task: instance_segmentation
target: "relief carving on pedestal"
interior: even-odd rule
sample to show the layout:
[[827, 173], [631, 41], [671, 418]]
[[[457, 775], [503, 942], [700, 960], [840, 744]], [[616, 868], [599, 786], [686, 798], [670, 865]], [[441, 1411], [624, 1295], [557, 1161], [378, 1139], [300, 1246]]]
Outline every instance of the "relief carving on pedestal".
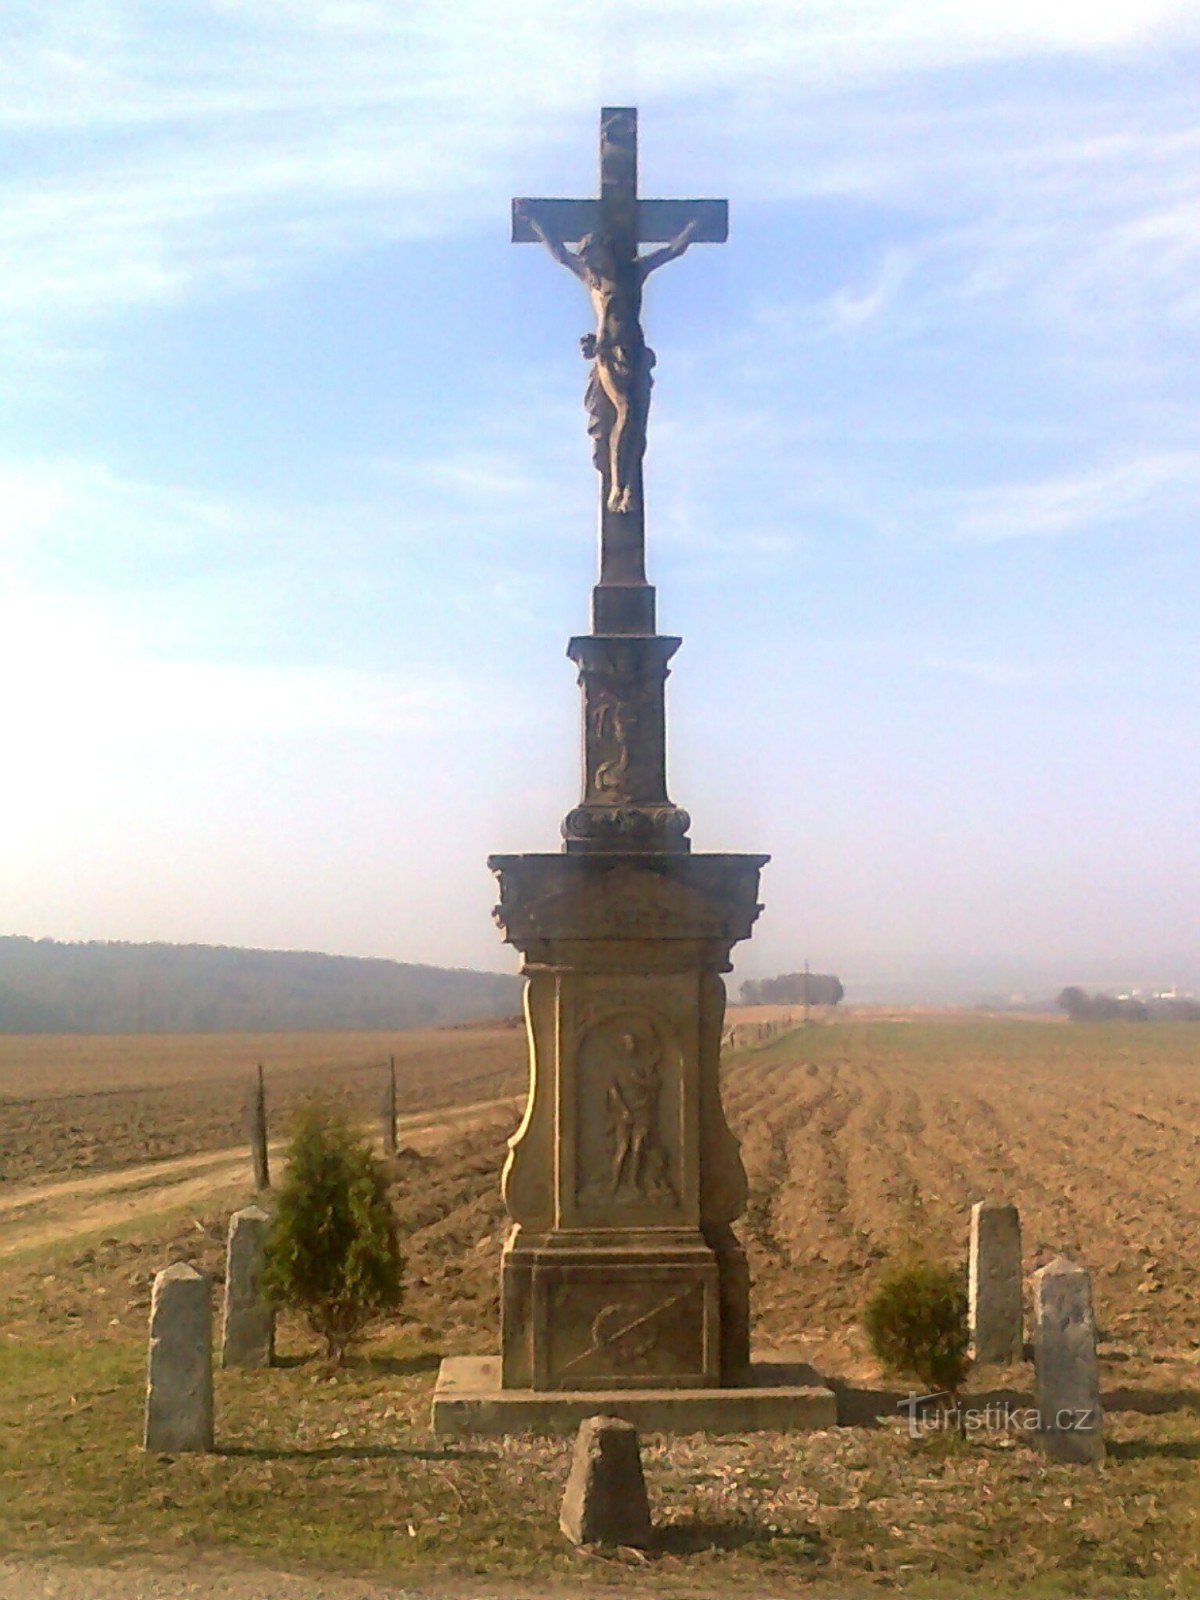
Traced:
[[551, 1387], [582, 1388], [613, 1384], [646, 1386], [655, 1382], [697, 1377], [706, 1370], [708, 1292], [702, 1279], [654, 1277], [641, 1281], [606, 1281], [608, 1274], [576, 1273], [548, 1288], [544, 1317], [548, 1332], [547, 1375]]
[[564, 1376], [575, 1371], [609, 1367], [628, 1372], [646, 1372], [655, 1370], [654, 1356], [660, 1342], [664, 1324], [672, 1314], [703, 1293], [702, 1284], [691, 1284], [681, 1291], [665, 1295], [646, 1309], [631, 1301], [613, 1301], [603, 1306], [590, 1322], [587, 1345], [559, 1366], [559, 1375]]
[[618, 1203], [624, 1196], [637, 1202], [676, 1201], [678, 1197], [669, 1177], [660, 1124], [661, 1050], [628, 1030], [619, 1035], [607, 1091], [610, 1136], [612, 1141], [611, 1196]]
[[599, 680], [594, 685], [587, 713], [591, 750], [594, 763], [593, 786], [599, 798], [618, 800], [628, 799], [628, 777], [631, 758], [631, 734], [636, 731], [638, 719], [636, 705], [626, 705], [610, 681]]
[[666, 803], [662, 742], [662, 685], [666, 672], [665, 663], [644, 660], [644, 654], [629, 641], [609, 640], [594, 646], [579, 678], [585, 689], [585, 746], [586, 752], [585, 801], [613, 804], [633, 802]]
[[668, 1054], [670, 1032], [662, 1020], [645, 1011], [623, 1010], [609, 1013], [580, 1033], [577, 1087], [578, 1124], [577, 1191], [579, 1202], [590, 1210], [675, 1207], [679, 1204], [678, 1169], [678, 1075]]

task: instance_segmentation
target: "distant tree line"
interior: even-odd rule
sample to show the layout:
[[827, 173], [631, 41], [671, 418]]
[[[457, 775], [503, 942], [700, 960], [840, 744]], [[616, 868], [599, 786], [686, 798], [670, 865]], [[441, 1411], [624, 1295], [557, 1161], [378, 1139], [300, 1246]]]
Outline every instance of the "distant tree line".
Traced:
[[0, 1033], [117, 1033], [302, 1030], [383, 1030], [437, 1026], [515, 1014], [521, 1006], [521, 980], [514, 976], [300, 952], [261, 951], [212, 946], [97, 942], [73, 943], [0, 936]]
[[1132, 1021], [1165, 1020], [1200, 1021], [1200, 1001], [1184, 998], [1161, 999], [1149, 1002], [1130, 997], [1118, 997], [1101, 993], [1090, 995], [1077, 985], [1062, 989], [1057, 1001], [1060, 1008], [1066, 1011], [1071, 1021], [1095, 1021], [1128, 1020]]
[[776, 1004], [792, 1004], [837, 1005], [844, 997], [844, 988], [839, 978], [833, 975], [802, 972], [780, 975], [769, 979], [744, 981], [740, 987], [740, 1002], [745, 1005]]

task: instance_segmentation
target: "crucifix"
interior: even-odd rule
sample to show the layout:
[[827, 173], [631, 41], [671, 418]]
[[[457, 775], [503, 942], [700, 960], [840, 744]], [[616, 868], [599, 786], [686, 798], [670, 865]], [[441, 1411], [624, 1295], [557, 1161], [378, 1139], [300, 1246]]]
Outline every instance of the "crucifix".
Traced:
[[830, 1391], [762, 1386], [750, 1366], [749, 1266], [733, 1226], [746, 1204], [746, 1176], [721, 1106], [719, 1059], [730, 952], [752, 930], [764, 855], [693, 853], [687, 812], [672, 802], [667, 788], [665, 683], [680, 639], [656, 633], [653, 589], [645, 577], [642, 465], [653, 361], [639, 321], [646, 277], [696, 243], [727, 238], [726, 202], [638, 198], [635, 110], [611, 107], [601, 112], [601, 181], [598, 199], [513, 201], [513, 242], [539, 242], [586, 287], [596, 325], [581, 343], [590, 367], [586, 406], [601, 490], [599, 581], [593, 591], [592, 630], [567, 644], [582, 693], [582, 793], [562, 823], [562, 850], [490, 856], [500, 889], [494, 916], [506, 941], [521, 951], [530, 1067], [528, 1102], [504, 1164], [502, 1192], [511, 1223], [501, 1255], [500, 1358], [446, 1357], [433, 1403], [437, 1433], [555, 1431], [614, 1406], [639, 1425], [680, 1429], [833, 1425], [837, 1405]]
[[[645, 577], [642, 466], [655, 355], [644, 339], [640, 318], [642, 290], [649, 273], [680, 256], [693, 243], [725, 241], [729, 230], [726, 201], [641, 199], [637, 192], [637, 109], [603, 108], [600, 131], [600, 195], [598, 199], [514, 199], [511, 236], [515, 243], [539, 242], [587, 288], [597, 317], [596, 331], [581, 338], [581, 351], [591, 364], [585, 397], [594, 463], [601, 477], [600, 590], [616, 587], [645, 590], [639, 602], [630, 594], [605, 611], [603, 593], [596, 594], [597, 625], [607, 631], [653, 631], [653, 596]], [[638, 253], [640, 244], [657, 244], [662, 247], [644, 255]]]

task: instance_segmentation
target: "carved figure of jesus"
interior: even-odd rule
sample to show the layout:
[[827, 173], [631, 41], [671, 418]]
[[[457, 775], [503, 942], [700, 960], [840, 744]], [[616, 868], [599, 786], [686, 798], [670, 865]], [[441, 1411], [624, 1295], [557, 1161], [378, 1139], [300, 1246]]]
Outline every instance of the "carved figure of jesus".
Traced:
[[517, 214], [556, 259], [583, 283], [592, 301], [597, 320], [596, 331], [580, 339], [582, 354], [593, 362], [585, 397], [597, 469], [608, 479], [607, 510], [622, 513], [640, 510], [639, 486], [641, 462], [645, 451], [654, 353], [646, 344], [640, 321], [642, 290], [649, 273], [684, 254], [701, 219], [695, 215], [672, 241], [644, 256], [626, 255], [604, 229], [584, 236], [574, 251], [545, 228], [534, 211], [518, 201]]

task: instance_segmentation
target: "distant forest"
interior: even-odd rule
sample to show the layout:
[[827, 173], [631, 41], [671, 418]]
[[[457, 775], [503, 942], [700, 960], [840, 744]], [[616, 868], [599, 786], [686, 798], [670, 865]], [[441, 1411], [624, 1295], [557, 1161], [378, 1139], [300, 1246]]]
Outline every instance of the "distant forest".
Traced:
[[806, 1004], [837, 1005], [844, 996], [844, 989], [837, 975], [806, 972], [787, 974], [761, 980], [747, 980], [740, 985], [740, 1000], [743, 1005], [781, 1004]]
[[521, 979], [513, 976], [320, 954], [191, 945], [63, 942], [0, 936], [0, 1033], [100, 1033], [406, 1029], [512, 1015], [521, 1009]]
[[1069, 986], [1059, 993], [1057, 1004], [1066, 1011], [1072, 1021], [1153, 1020], [1200, 1021], [1200, 1002], [1190, 997], [1160, 997], [1147, 1001], [1134, 997], [1119, 997], [1101, 993], [1089, 994], [1077, 986]]

